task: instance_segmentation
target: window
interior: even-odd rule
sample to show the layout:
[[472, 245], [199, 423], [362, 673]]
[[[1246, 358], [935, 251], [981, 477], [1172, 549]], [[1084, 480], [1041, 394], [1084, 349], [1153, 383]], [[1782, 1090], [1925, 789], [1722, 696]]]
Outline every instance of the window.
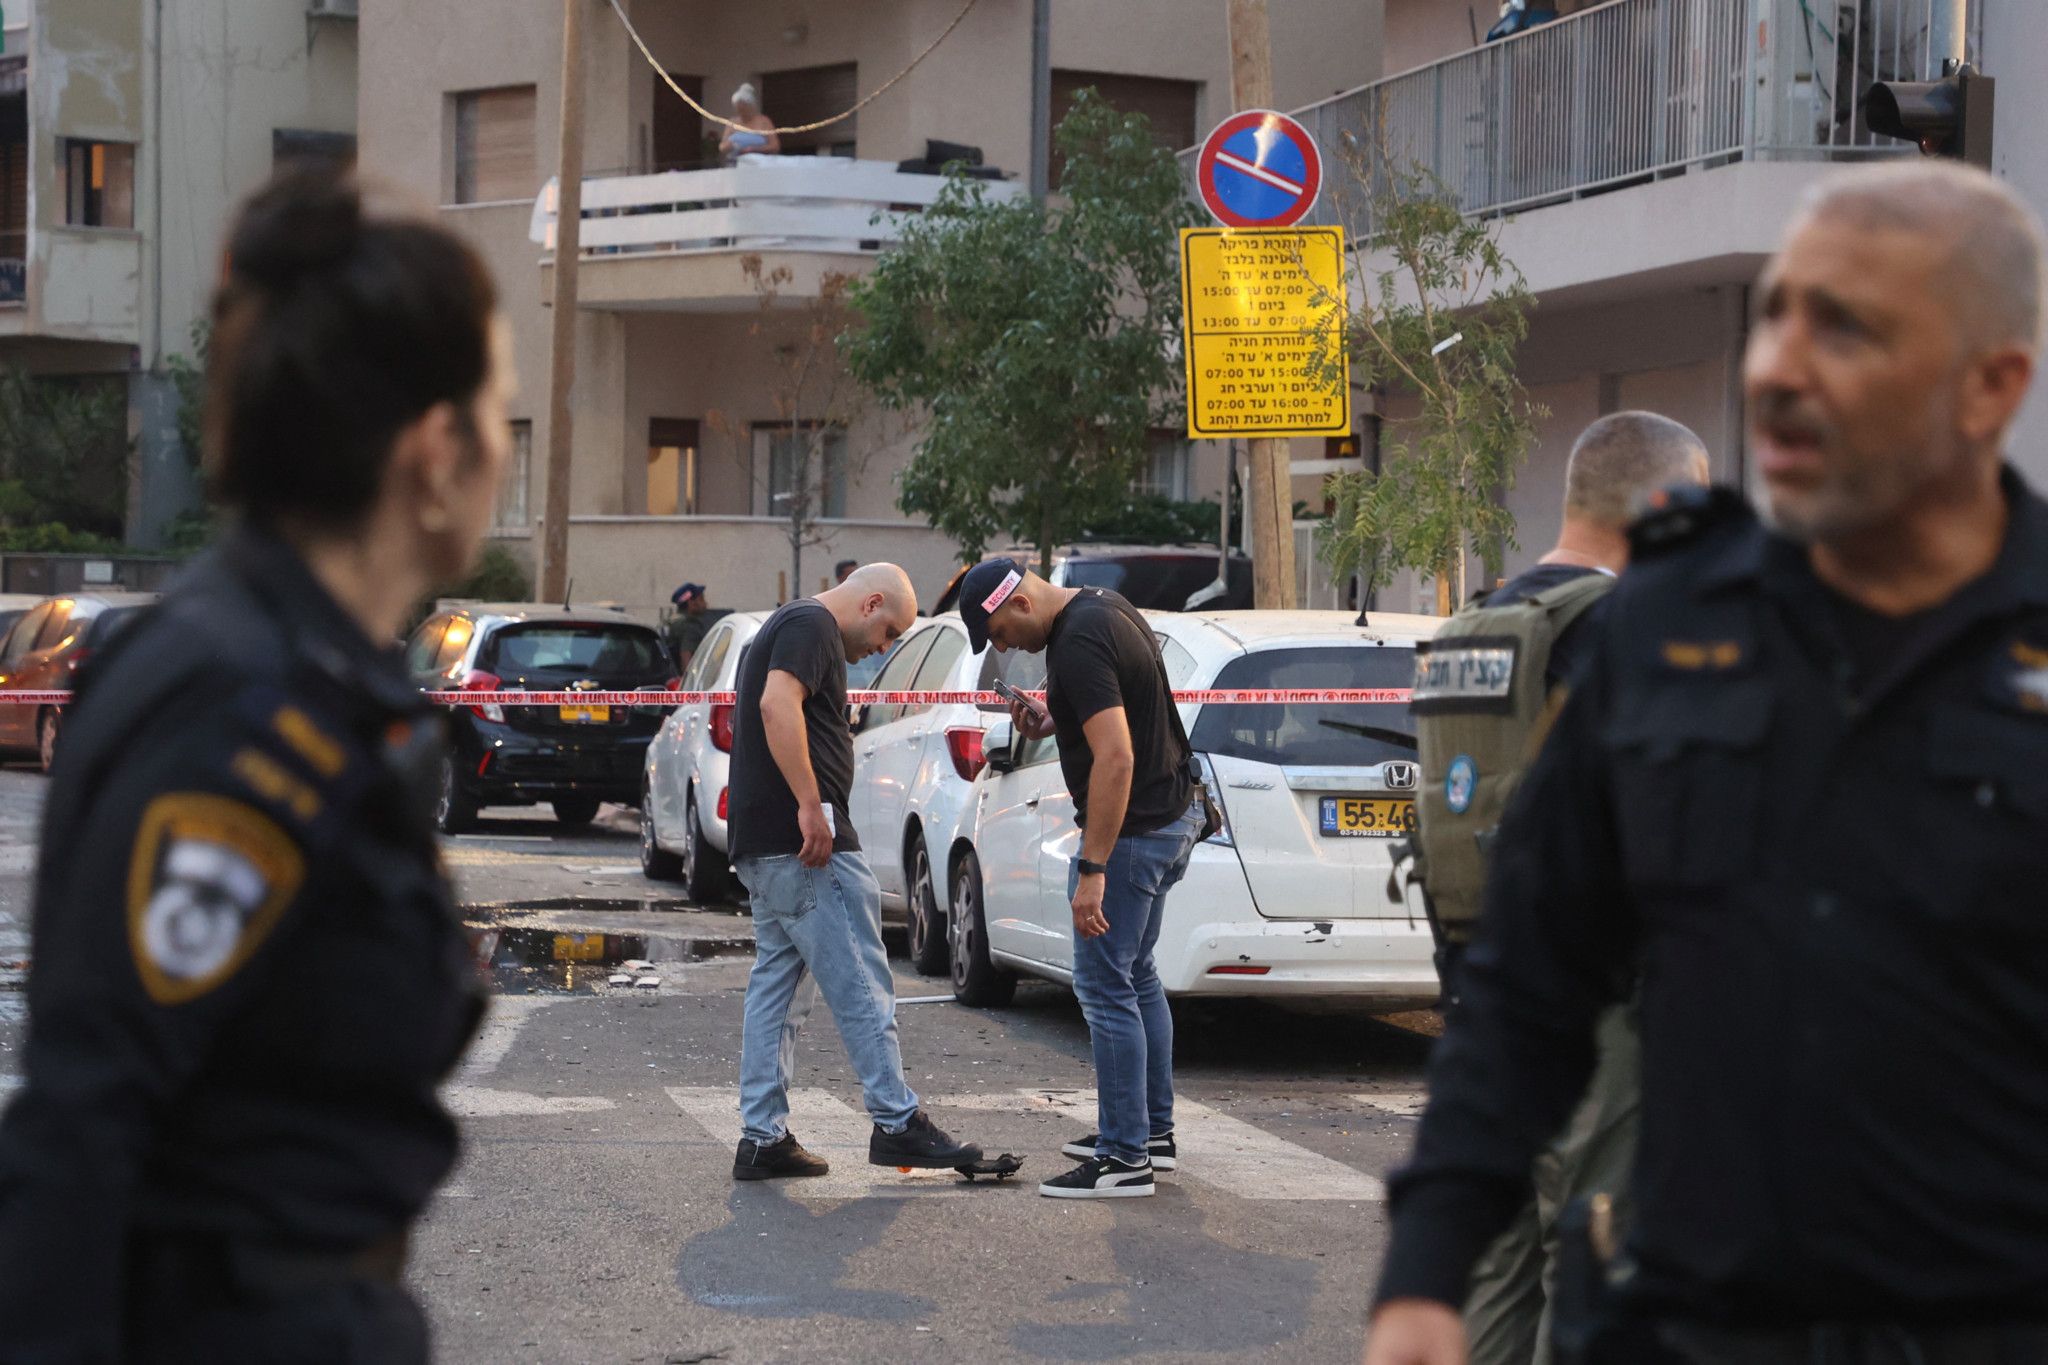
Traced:
[[814, 442], [820, 429], [813, 427], [765, 426], [754, 429], [757, 470], [764, 458], [767, 471], [767, 504], [764, 515], [789, 516], [791, 497], [801, 488], [809, 493], [811, 519], [843, 518], [846, 514], [847, 490], [847, 442], [845, 433], [835, 428], [823, 431], [822, 469]]
[[130, 144], [61, 138], [66, 202], [65, 224], [72, 226], [129, 229], [134, 227], [134, 146]]
[[1172, 434], [1155, 432], [1148, 438], [1146, 459], [1132, 485], [1132, 493], [1140, 495], [1154, 495], [1174, 501], [1189, 501], [1192, 448], [1190, 441]]
[[414, 634], [408, 644], [406, 654], [406, 667], [408, 672], [418, 677], [433, 672], [434, 660], [448, 622], [446, 618], [436, 617], [423, 624]]
[[53, 610], [53, 604], [45, 603], [31, 609], [16, 625], [10, 634], [4, 647], [0, 649], [0, 664], [12, 665], [27, 653]]
[[[1197, 82], [1081, 71], [1052, 70], [1050, 112], [1054, 129], [1071, 109], [1078, 91], [1092, 87], [1108, 106], [1120, 113], [1146, 115], [1154, 141], [1173, 152], [1195, 145], [1197, 138], [1197, 111], [1201, 85]], [[1051, 185], [1058, 187], [1065, 165], [1055, 142], [1051, 144], [1049, 168]]]
[[310, 165], [345, 173], [355, 166], [357, 155], [357, 139], [352, 133], [282, 128], [273, 129], [273, 169], [289, 165]]
[[521, 419], [510, 422], [511, 453], [498, 496], [495, 525], [504, 529], [526, 529], [530, 528], [529, 509], [529, 493], [532, 446], [532, 425], [531, 420]]
[[[1416, 758], [1416, 749], [1347, 728], [1361, 724], [1399, 733], [1414, 733], [1406, 704], [1253, 704], [1202, 707], [1189, 737], [1197, 752], [1278, 765], [1369, 766], [1392, 760]], [[1413, 682], [1414, 651], [1403, 646], [1277, 648], [1241, 656], [1222, 666], [1211, 686], [1218, 689], [1406, 688]]]
[[458, 616], [450, 622], [444, 639], [439, 643], [430, 666], [433, 672], [446, 672], [454, 668], [466, 654], [475, 633], [475, 627], [471, 620]]
[[650, 420], [647, 472], [646, 513], [657, 516], [694, 515], [698, 512], [698, 460], [699, 422], [691, 419], [655, 418]]
[[599, 676], [608, 680], [641, 677], [667, 677], [670, 672], [667, 655], [654, 631], [638, 626], [565, 623], [514, 626], [499, 630], [489, 641], [484, 669], [508, 681], [535, 679], [566, 680], [573, 677]]
[[40, 651], [52, 649], [67, 640], [71, 621], [76, 605], [72, 600], [64, 599], [54, 603], [51, 611], [30, 649]]
[[[701, 676], [700, 681], [706, 690], [715, 689], [721, 681], [725, 680], [724, 665], [737, 633], [735, 629], [728, 629], [713, 642], [705, 672]], [[744, 647], [739, 654], [743, 660], [745, 651]], [[738, 668], [735, 660], [735, 673]]]
[[721, 625], [715, 629], [704, 645], [694, 652], [681, 681], [683, 691], [707, 690], [705, 685], [716, 678], [716, 661], [722, 661], [733, 631], [729, 626]]
[[[718, 164], [717, 138], [706, 138], [706, 127], [701, 117], [663, 81], [656, 77], [652, 82], [650, 171], [658, 172], [694, 169]], [[701, 76], [670, 73], [671, 79], [701, 105], [704, 101], [705, 83]]]
[[538, 190], [535, 165], [535, 87], [522, 86], [455, 94], [454, 202], [461, 204], [532, 199]]
[[[763, 113], [779, 126], [794, 126], [819, 121], [847, 111], [859, 99], [857, 63], [846, 63], [763, 74], [760, 85]], [[811, 154], [854, 157], [857, 118], [845, 120], [811, 132], [780, 135], [783, 154]]]
[[[927, 653], [934, 639], [944, 631], [944, 627], [931, 627], [902, 641], [875, 681], [875, 691], [908, 690], [910, 680]], [[866, 732], [897, 720], [908, 708], [901, 705], [876, 703], [868, 706], [861, 718], [860, 731]]]
[[[942, 627], [934, 631], [934, 642], [930, 651], [918, 669], [909, 690], [920, 691], [945, 690], [952, 671], [966, 648], [967, 641], [963, 633]], [[926, 705], [915, 705], [902, 707], [901, 716], [920, 715], [934, 708]]]

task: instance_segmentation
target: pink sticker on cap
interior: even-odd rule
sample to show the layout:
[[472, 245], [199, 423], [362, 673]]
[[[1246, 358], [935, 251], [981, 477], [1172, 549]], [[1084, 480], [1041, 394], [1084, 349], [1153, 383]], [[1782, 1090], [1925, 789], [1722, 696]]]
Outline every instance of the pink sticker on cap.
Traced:
[[992, 591], [982, 604], [983, 611], [987, 614], [992, 614], [1012, 595], [1021, 583], [1021, 576], [1013, 569], [1005, 577], [996, 589]]

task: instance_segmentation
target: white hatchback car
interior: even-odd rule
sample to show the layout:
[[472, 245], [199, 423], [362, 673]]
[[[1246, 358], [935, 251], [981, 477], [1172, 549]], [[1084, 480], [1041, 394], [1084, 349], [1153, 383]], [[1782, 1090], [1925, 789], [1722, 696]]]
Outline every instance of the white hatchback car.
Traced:
[[[885, 915], [904, 915], [913, 965], [927, 975], [945, 972], [948, 960], [943, 864], [936, 860], [959, 841], [972, 817], [972, 783], [982, 766], [982, 732], [1004, 715], [1000, 708], [980, 709], [972, 704], [918, 705], [876, 704], [856, 710], [854, 742], [856, 765], [850, 800], [852, 820], [880, 888]], [[993, 654], [972, 652], [958, 612], [921, 621], [901, 639], [873, 685], [881, 691], [970, 691], [984, 689]]]
[[[1195, 848], [1186, 877], [1169, 895], [1155, 962], [1172, 994], [1355, 997], [1392, 1010], [1427, 1004], [1438, 998], [1432, 938], [1418, 891], [1390, 894], [1391, 844], [1413, 829], [1416, 752], [1393, 737], [1412, 733], [1405, 704], [1214, 704], [1181, 707], [1193, 748], [1226, 817], [1226, 829]], [[987, 731], [988, 766], [976, 783], [973, 825], [949, 851], [949, 954], [955, 995], [967, 1004], [1002, 1004], [1012, 995], [1018, 971], [1072, 983], [1072, 935], [1067, 872], [1080, 838], [1052, 739], [1016, 742], [1006, 717]], [[1410, 688], [1416, 645], [1434, 634], [1438, 618], [1375, 613], [1364, 627], [1348, 612], [1257, 612], [1208, 615], [1148, 612], [1173, 687], [1195, 689]]]
[[[677, 707], [647, 748], [641, 809], [640, 849], [642, 870], [651, 880], [682, 881], [689, 900], [701, 903], [719, 900], [729, 891], [727, 786], [732, 738], [732, 705], [697, 702]], [[681, 680], [682, 691], [731, 691], [746, 648], [771, 613], [733, 611], [714, 624], [695, 653]]]

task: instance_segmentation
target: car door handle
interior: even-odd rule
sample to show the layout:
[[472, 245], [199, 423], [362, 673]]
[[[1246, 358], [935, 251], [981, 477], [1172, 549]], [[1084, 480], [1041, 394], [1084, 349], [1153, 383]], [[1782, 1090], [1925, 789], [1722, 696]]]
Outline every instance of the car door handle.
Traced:
[[859, 755], [864, 758], [873, 756], [876, 751], [875, 746], [870, 746], [864, 748], [859, 751]]
[[1042, 797], [1038, 795], [1034, 795], [1026, 800], [1025, 805], [1029, 808], [1035, 809], [1040, 804]]

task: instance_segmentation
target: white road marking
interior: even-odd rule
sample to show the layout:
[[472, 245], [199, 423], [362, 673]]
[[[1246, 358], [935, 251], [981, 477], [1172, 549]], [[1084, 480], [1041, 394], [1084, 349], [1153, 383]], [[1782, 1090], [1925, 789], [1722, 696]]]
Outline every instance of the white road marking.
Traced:
[[[1386, 1197], [1383, 1183], [1377, 1178], [1186, 1098], [1175, 1098], [1176, 1137], [1179, 1145], [1179, 1166], [1170, 1177], [1193, 1180], [1248, 1200], [1380, 1202]], [[932, 1098], [929, 1105], [940, 1113], [949, 1108], [991, 1110], [1059, 1113], [1075, 1124], [1074, 1137], [1097, 1127], [1096, 1093], [1092, 1090], [1023, 1091], [1014, 1096], [987, 1094]]]
[[[1175, 1174], [1249, 1200], [1382, 1202], [1386, 1194], [1381, 1180], [1196, 1102], [1180, 1098], [1175, 1105], [1181, 1164]], [[789, 1125], [804, 1146], [833, 1163], [828, 1177], [787, 1181], [781, 1186], [793, 1197], [829, 1200], [936, 1191], [930, 1175], [905, 1175], [866, 1164], [870, 1119], [820, 1088], [791, 1090]], [[927, 1105], [936, 1113], [970, 1111], [1024, 1116], [1052, 1112], [1074, 1122], [1076, 1136], [1096, 1125], [1096, 1097], [1092, 1090], [1002, 1092], [930, 1097]], [[732, 1088], [676, 1087], [667, 1092], [675, 1103], [712, 1137], [736, 1144], [739, 1130], [737, 1094]], [[1057, 1154], [1033, 1174], [1040, 1179], [1063, 1168]], [[941, 1172], [942, 1189], [965, 1189], [949, 1172]]]
[[538, 1010], [559, 1003], [563, 996], [525, 995], [493, 997], [484, 1024], [466, 1056], [454, 1084], [469, 1084], [491, 1074], [506, 1056], [520, 1032]]
[[0, 1024], [17, 1022], [26, 1017], [27, 1009], [25, 998], [17, 992], [0, 993]]
[[1425, 1091], [1360, 1093], [1351, 1097], [1361, 1103], [1397, 1116], [1415, 1118], [1421, 1115], [1426, 1106], [1428, 1097]]
[[24, 844], [11, 844], [0, 848], [0, 875], [18, 875], [34, 872], [39, 849], [32, 843]]
[[[872, 1120], [824, 1090], [800, 1087], [789, 1092], [791, 1113], [787, 1124], [805, 1148], [829, 1161], [832, 1171], [827, 1176], [780, 1181], [777, 1186], [790, 1196], [810, 1200], [840, 1200], [873, 1197], [926, 1197], [967, 1192], [969, 1188], [952, 1170], [900, 1172], [893, 1168], [870, 1165], [867, 1159]], [[728, 1151], [736, 1147], [740, 1134], [737, 1092], [733, 1087], [671, 1087], [666, 1091], [677, 1106]]]
[[540, 1096], [523, 1092], [457, 1084], [444, 1087], [441, 1093], [442, 1102], [457, 1116], [466, 1118], [538, 1115], [591, 1112], [616, 1108], [615, 1101], [591, 1096], [570, 1097]]

